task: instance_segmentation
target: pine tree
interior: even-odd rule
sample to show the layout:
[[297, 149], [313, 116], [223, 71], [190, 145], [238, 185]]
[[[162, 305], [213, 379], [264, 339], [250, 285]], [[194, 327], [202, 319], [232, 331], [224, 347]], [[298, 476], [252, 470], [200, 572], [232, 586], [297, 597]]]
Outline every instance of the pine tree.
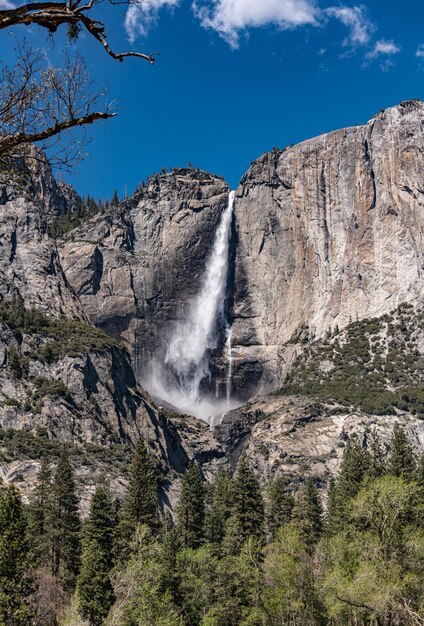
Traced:
[[181, 547], [180, 535], [177, 526], [172, 526], [163, 531], [161, 546], [160, 565], [161, 573], [160, 586], [163, 591], [169, 593], [175, 603], [178, 604], [180, 600], [179, 595], [179, 573], [177, 563], [177, 557]]
[[119, 199], [117, 190], [114, 190], [114, 191], [111, 202], [111, 206], [116, 207], [119, 205]]
[[371, 433], [368, 446], [369, 448], [369, 455], [370, 461], [369, 463], [368, 474], [372, 480], [380, 477], [386, 472], [387, 458], [386, 450], [375, 428]]
[[258, 479], [247, 463], [245, 457], [242, 457], [237, 468], [237, 473], [234, 481], [233, 500], [233, 514], [237, 519], [241, 530], [243, 541], [252, 535], [260, 539], [263, 535], [264, 513], [264, 503]]
[[220, 471], [217, 476], [213, 488], [211, 501], [206, 514], [205, 525], [205, 534], [207, 541], [215, 545], [220, 545], [224, 537], [226, 523], [232, 513], [233, 483], [231, 475], [228, 471]]
[[225, 556], [235, 556], [240, 553], [244, 542], [244, 534], [239, 519], [236, 515], [231, 515], [228, 519], [225, 526], [225, 532], [222, 544], [222, 554]]
[[405, 431], [400, 425], [396, 423], [393, 430], [390, 445], [390, 452], [388, 462], [388, 468], [390, 473], [395, 476], [403, 478], [407, 480], [412, 480], [415, 472], [416, 464], [413, 450]]
[[49, 556], [49, 521], [51, 518], [51, 512], [52, 500], [51, 496], [52, 486], [52, 473], [50, 463], [46, 457], [43, 457], [37, 477], [38, 481], [29, 505], [28, 514], [29, 535], [34, 556], [37, 565], [47, 563]]
[[333, 534], [341, 530], [345, 522], [347, 513], [346, 508], [349, 501], [352, 498], [358, 493], [362, 482], [370, 466], [370, 455], [362, 446], [358, 436], [354, 433], [345, 447], [339, 475], [332, 488], [331, 497], [328, 505], [326, 523], [326, 529], [329, 534]]
[[80, 533], [81, 527], [78, 508], [78, 501], [73, 472], [69, 460], [67, 447], [64, 445], [54, 476], [52, 490], [52, 506], [50, 524], [50, 530], [52, 574], [61, 580], [65, 590], [73, 590], [80, 566]]
[[313, 478], [308, 478], [304, 486], [299, 489], [296, 495], [292, 515], [292, 519], [295, 527], [300, 531], [307, 546], [311, 547], [315, 545], [321, 536], [323, 527], [323, 512], [321, 500]]
[[28, 603], [28, 597], [31, 591], [31, 582], [29, 574], [30, 562], [27, 538], [27, 523], [24, 509], [19, 492], [14, 486], [0, 488], [0, 625], [5, 626], [26, 626], [31, 623], [32, 612]]
[[91, 502], [89, 517], [85, 523], [83, 529], [81, 569], [77, 583], [78, 610], [82, 617], [88, 620], [90, 626], [101, 626], [115, 599], [110, 574], [113, 564], [113, 541], [115, 522], [115, 504], [108, 486], [103, 482], [96, 489]]
[[269, 488], [269, 497], [267, 515], [267, 519], [268, 531], [273, 541], [279, 528], [290, 521], [294, 504], [294, 499], [292, 494], [287, 491], [287, 481], [282, 477], [277, 477], [271, 484]]
[[197, 548], [202, 544], [204, 537], [205, 499], [205, 492], [203, 480], [200, 470], [197, 464], [193, 463], [182, 476], [181, 485], [181, 492], [177, 509], [177, 524], [178, 530], [183, 546], [191, 548]]
[[128, 556], [129, 547], [137, 526], [145, 524], [154, 532], [158, 530], [159, 520], [158, 483], [152, 459], [142, 438], [139, 438], [134, 453], [130, 473], [129, 486], [127, 494], [120, 512], [120, 520], [117, 539], [118, 543], [117, 550], [121, 557]]

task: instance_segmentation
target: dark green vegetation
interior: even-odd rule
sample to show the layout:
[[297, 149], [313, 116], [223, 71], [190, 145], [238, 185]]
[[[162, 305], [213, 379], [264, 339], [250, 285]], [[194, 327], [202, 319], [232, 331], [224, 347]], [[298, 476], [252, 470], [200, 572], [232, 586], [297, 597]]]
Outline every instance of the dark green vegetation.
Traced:
[[297, 359], [295, 365], [282, 390], [286, 394], [301, 394], [313, 396], [325, 401], [338, 403], [347, 407], [356, 407], [369, 414], [394, 414], [396, 409], [410, 412], [420, 417], [424, 417], [424, 359], [418, 348], [418, 344], [424, 337], [424, 311], [415, 312], [411, 305], [403, 304], [395, 311], [380, 318], [364, 320], [350, 324], [345, 330], [329, 333], [326, 339], [311, 344]]
[[[47, 431], [40, 426], [34, 434], [25, 430], [5, 429], [0, 429], [0, 462], [9, 462], [28, 459], [37, 460], [45, 458], [52, 462], [56, 462], [61, 454], [63, 444], [59, 440], [50, 438]], [[121, 474], [128, 474], [131, 449], [128, 445], [121, 442], [110, 442], [109, 446], [98, 445], [85, 442], [81, 445], [73, 444], [68, 444], [68, 455], [74, 464], [93, 468], [100, 464], [107, 466], [109, 472], [113, 473], [114, 468]]]
[[23, 356], [19, 350], [13, 344], [9, 350], [9, 359], [10, 365], [18, 377], [24, 372], [28, 365], [28, 358], [42, 360], [48, 363], [52, 363], [64, 356], [78, 356], [89, 351], [99, 351], [119, 345], [118, 341], [101, 330], [93, 326], [77, 320], [64, 317], [56, 318], [49, 318], [39, 310], [26, 308], [21, 298], [15, 297], [11, 300], [0, 300], [0, 321], [8, 326], [17, 340], [18, 346], [22, 339], [22, 335], [28, 335], [39, 339], [40, 345], [27, 356]]
[[[118, 206], [120, 202], [116, 189], [110, 202], [107, 197], [104, 201], [100, 199], [96, 201], [89, 194], [84, 198], [80, 198], [75, 196], [71, 205], [71, 209], [51, 220], [48, 225], [49, 234], [54, 238], [61, 237], [67, 233], [83, 224], [94, 216], [99, 213], [104, 213]], [[65, 189], [69, 186], [64, 184]]]
[[49, 234], [53, 237], [60, 237], [87, 221], [97, 213], [105, 209], [100, 201], [96, 201], [89, 195], [85, 198], [81, 198], [75, 196], [72, 208], [72, 210], [68, 211], [63, 214], [56, 217], [49, 222], [48, 226]]
[[62, 448], [55, 466], [45, 459], [40, 468], [38, 485], [29, 505], [24, 505], [15, 487], [0, 488], [0, 623], [9, 626], [33, 625], [38, 626], [153, 626], [374, 626], [423, 624], [424, 617], [424, 457], [417, 458], [402, 427], [396, 425], [388, 450], [374, 431], [363, 442], [355, 435], [347, 442], [339, 474], [330, 487], [327, 513], [323, 512], [319, 488], [312, 476], [298, 486], [278, 477], [263, 491], [246, 458], [242, 458], [234, 475], [221, 471], [212, 485], [207, 486], [197, 466], [192, 464], [181, 478], [181, 488], [175, 525], [168, 514], [161, 514], [157, 495], [158, 479], [148, 449], [140, 439], [134, 452], [127, 495], [122, 504], [115, 501], [106, 482], [100, 481], [92, 497], [88, 517], [81, 525], [78, 510], [78, 500], [68, 448]]
[[[84, 410], [73, 397], [70, 391], [62, 380], [49, 376], [49, 366], [66, 357], [76, 358], [91, 353], [99, 353], [116, 348], [123, 350], [119, 341], [93, 326], [78, 320], [64, 317], [51, 318], [36, 309], [26, 308], [21, 298], [16, 296], [9, 300], [0, 300], [0, 330], [7, 352], [7, 361], [3, 367], [7, 367], [12, 378], [20, 382], [18, 398], [3, 397], [3, 405], [13, 407], [36, 414], [40, 413], [43, 407], [45, 398], [50, 397], [67, 405], [74, 414], [81, 414]], [[96, 409], [94, 398], [89, 398], [94, 414]], [[34, 370], [40, 372], [41, 367], [44, 374], [35, 375]]]

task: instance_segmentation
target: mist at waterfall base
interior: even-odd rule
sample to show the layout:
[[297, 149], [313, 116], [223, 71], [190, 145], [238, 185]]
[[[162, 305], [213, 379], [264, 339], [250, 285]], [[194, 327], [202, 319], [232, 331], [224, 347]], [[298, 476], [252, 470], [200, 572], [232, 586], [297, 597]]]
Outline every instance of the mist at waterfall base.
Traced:
[[[199, 293], [188, 305], [188, 313], [173, 327], [162, 357], [156, 356], [150, 363], [150, 372], [144, 385], [153, 396], [183, 412], [205, 420], [212, 426], [217, 424], [225, 413], [241, 404], [231, 393], [232, 356], [231, 339], [231, 330], [225, 319], [225, 312], [229, 259], [229, 247], [234, 198], [234, 192], [230, 191], [228, 205], [222, 214], [202, 279]], [[225, 330], [225, 345], [227, 373], [225, 396], [221, 397], [202, 391], [202, 385], [211, 375], [211, 356], [218, 347], [218, 343]]]

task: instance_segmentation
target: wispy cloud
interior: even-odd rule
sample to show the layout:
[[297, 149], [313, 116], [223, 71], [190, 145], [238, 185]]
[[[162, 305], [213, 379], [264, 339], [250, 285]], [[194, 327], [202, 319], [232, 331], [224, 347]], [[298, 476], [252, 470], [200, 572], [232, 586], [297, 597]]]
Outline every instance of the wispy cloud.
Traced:
[[367, 15], [366, 9], [362, 6], [347, 7], [343, 6], [339, 6], [337, 7], [330, 7], [324, 11], [325, 14], [338, 20], [349, 29], [349, 35], [344, 41], [344, 45], [350, 45], [354, 46], [361, 45], [366, 45], [370, 40], [371, 35], [375, 28]]
[[240, 36], [249, 29], [270, 25], [274, 25], [283, 30], [289, 29], [309, 24], [318, 26], [318, 10], [311, 0], [214, 0], [206, 5], [194, 3], [193, 8], [195, 14], [204, 28], [214, 30], [233, 48], [238, 48]]
[[[130, 4], [126, 12], [124, 23], [125, 29], [131, 44], [139, 37], [143, 37], [147, 35], [149, 29], [156, 20], [160, 11], [164, 7], [173, 8], [179, 5], [180, 0], [149, 0], [145, 2]], [[0, 2], [6, 2], [9, 0], [0, 0]]]
[[415, 56], [421, 59], [424, 59], [424, 44], [419, 44], [419, 45], [416, 51]]
[[390, 57], [395, 55], [399, 53], [401, 49], [393, 40], [382, 40], [377, 41], [371, 51], [366, 55], [368, 59], [372, 60], [381, 57]]
[[0, 0], [0, 10], [3, 9], [10, 9], [15, 8], [15, 5], [11, 2], [8, 0]]

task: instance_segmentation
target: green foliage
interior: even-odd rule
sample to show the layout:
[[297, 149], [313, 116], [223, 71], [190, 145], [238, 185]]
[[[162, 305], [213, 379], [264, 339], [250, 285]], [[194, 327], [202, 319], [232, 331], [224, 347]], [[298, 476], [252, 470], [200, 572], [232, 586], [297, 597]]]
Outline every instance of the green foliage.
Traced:
[[416, 467], [414, 455], [412, 447], [404, 430], [400, 425], [396, 423], [393, 430], [390, 445], [390, 451], [388, 463], [390, 473], [396, 476], [409, 479], [413, 479], [414, 474]]
[[407, 305], [402, 305], [391, 314], [377, 319], [366, 319], [351, 324], [343, 331], [313, 343], [309, 342], [308, 347], [295, 361], [293, 370], [288, 377], [281, 393], [313, 396], [323, 401], [335, 402], [347, 407], [357, 407], [367, 413], [377, 415], [396, 414], [396, 410], [408, 411], [424, 418], [424, 380], [422, 375], [424, 364], [424, 359], [419, 350], [420, 338], [424, 329], [424, 315], [423, 311], [412, 314]]
[[374, 620], [380, 624], [392, 623], [407, 624], [420, 623], [423, 616], [422, 578], [424, 573], [424, 535], [421, 526], [410, 522], [419, 519], [422, 512], [416, 486], [400, 478], [389, 476], [384, 476], [363, 487], [351, 502], [349, 508], [349, 516], [345, 521], [343, 528], [334, 536], [324, 541], [321, 547], [323, 558], [319, 584], [328, 615], [334, 624], [358, 623], [370, 623]]
[[181, 477], [181, 492], [177, 510], [178, 530], [183, 546], [190, 548], [197, 548], [204, 542], [205, 496], [205, 491], [203, 479], [199, 467], [194, 462]]
[[387, 452], [375, 428], [371, 433], [368, 440], [369, 460], [367, 472], [368, 476], [373, 479], [381, 477], [385, 471]]
[[70, 464], [66, 446], [64, 446], [53, 478], [52, 493], [52, 504], [49, 528], [51, 547], [51, 566], [52, 574], [61, 580], [64, 588], [70, 590], [74, 588], [80, 565], [80, 534], [81, 528], [75, 482], [72, 468]]
[[133, 540], [130, 559], [122, 570], [117, 573], [114, 588], [117, 599], [106, 621], [106, 626], [185, 626], [182, 618], [172, 602], [170, 592], [164, 589], [162, 583], [161, 546], [159, 542], [153, 538], [150, 529], [146, 526], [138, 526]]
[[264, 616], [259, 608], [261, 588], [261, 566], [262, 560], [261, 545], [255, 537], [251, 536], [244, 544], [238, 554], [223, 557], [217, 564], [214, 588], [214, 601], [201, 622], [201, 626], [260, 626], [263, 622], [258, 620]]
[[331, 488], [328, 506], [326, 525], [326, 529], [327, 533], [332, 534], [338, 531], [342, 527], [347, 514], [348, 501], [357, 494], [361, 486], [362, 481], [370, 467], [370, 462], [369, 453], [364, 449], [358, 436], [354, 434], [348, 442], [344, 450], [343, 457], [338, 478], [336, 482]]
[[209, 505], [207, 509], [205, 523], [205, 536], [207, 541], [219, 547], [224, 539], [226, 524], [232, 513], [233, 499], [233, 481], [230, 473], [226, 471], [220, 471], [215, 480], [213, 487]]
[[269, 488], [269, 500], [267, 510], [267, 521], [268, 531], [271, 538], [273, 541], [275, 539], [278, 529], [280, 528], [291, 520], [294, 503], [293, 495], [288, 491], [287, 486], [288, 488], [287, 480], [281, 477], [277, 477], [271, 484]]
[[[40, 349], [31, 353], [31, 358], [38, 359], [51, 363], [65, 356], [78, 356], [89, 351], [100, 351], [120, 345], [117, 340], [95, 327], [78, 320], [63, 317], [57, 318], [50, 318], [37, 309], [27, 309], [24, 305], [23, 300], [17, 296], [10, 300], [0, 300], [0, 321], [8, 325], [18, 338], [23, 334], [39, 336], [44, 340], [49, 340], [42, 345]], [[26, 366], [15, 347], [11, 346], [9, 350], [9, 364], [17, 376], [21, 376]]]
[[310, 555], [305, 535], [294, 521], [283, 526], [278, 530], [275, 541], [266, 547], [263, 569], [266, 583], [263, 594], [263, 604], [269, 621], [265, 621], [266, 624], [299, 624], [306, 626], [325, 623], [322, 619], [323, 611], [314, 584], [314, 564]]
[[[89, 516], [80, 530], [74, 482], [66, 448], [62, 452], [52, 481], [50, 460], [44, 460], [39, 473], [39, 483], [28, 508], [29, 526], [26, 533], [26, 514], [16, 490], [0, 489], [0, 610], [17, 608], [5, 626], [56, 626], [60, 605], [55, 598], [70, 599], [78, 573], [74, 606], [80, 614], [67, 610], [64, 626], [227, 626], [341, 626], [416, 625], [424, 621], [424, 529], [423, 516], [424, 498], [423, 459], [416, 460], [404, 430], [397, 426], [394, 431], [389, 455], [375, 431], [347, 441], [339, 474], [330, 484], [324, 534], [321, 496], [314, 480], [310, 477], [297, 490], [293, 501], [294, 484], [276, 478], [268, 488], [267, 520], [272, 541], [266, 545], [264, 534], [264, 508], [260, 484], [244, 458], [240, 461], [235, 478], [221, 471], [210, 491], [205, 514], [205, 486], [199, 468], [193, 464], [183, 476], [176, 527], [168, 514], [158, 529], [157, 477], [150, 457], [141, 439], [134, 454], [128, 498], [120, 514], [120, 524], [129, 519], [132, 532], [117, 534], [127, 558], [114, 561], [116, 507], [108, 487], [100, 482], [92, 499]], [[33, 568], [37, 582], [47, 583], [45, 595], [31, 605], [46, 601], [46, 610], [38, 611], [34, 622], [28, 610]], [[8, 596], [4, 592], [4, 575], [17, 578], [17, 584], [9, 585]], [[9, 513], [4, 516], [4, 494], [11, 494]], [[53, 576], [46, 577], [46, 566], [51, 565]], [[80, 552], [82, 548], [81, 567], [78, 575]], [[56, 601], [53, 612], [47, 607]]]
[[250, 468], [245, 458], [243, 456], [238, 464], [236, 476], [234, 481], [233, 498], [233, 514], [239, 525], [242, 541], [246, 540], [251, 535], [259, 538], [263, 538], [265, 513], [264, 510], [264, 503], [258, 479]]
[[[6, 462], [22, 459], [41, 459], [45, 457], [51, 461], [57, 461], [62, 453], [63, 444], [58, 440], [49, 438], [48, 432], [39, 426], [35, 433], [22, 430], [8, 429], [4, 430], [0, 429], [0, 460]], [[68, 454], [73, 463], [93, 467], [99, 463], [106, 464], [110, 467], [110, 472], [114, 467], [124, 474], [128, 473], [131, 449], [128, 445], [120, 443], [111, 443], [109, 447], [86, 443], [82, 445], [68, 444]]]
[[9, 366], [16, 378], [22, 378], [23, 370], [19, 353], [15, 345], [11, 345], [8, 352], [9, 358]]
[[296, 495], [292, 512], [292, 519], [294, 524], [300, 533], [306, 546], [310, 548], [317, 543], [322, 533], [323, 525], [323, 510], [318, 491], [312, 478], [308, 478], [305, 484], [300, 487]]
[[72, 397], [66, 385], [60, 380], [47, 379], [46, 377], [40, 376], [36, 376], [33, 380], [36, 390], [33, 396], [33, 400], [37, 401], [48, 395], [55, 397], [60, 397], [68, 401], [71, 401]]
[[49, 539], [49, 524], [52, 514], [52, 472], [50, 464], [47, 457], [43, 457], [37, 477], [38, 481], [30, 502], [28, 510], [28, 515], [29, 535], [35, 562], [38, 565], [45, 565], [48, 563], [50, 546]]
[[0, 623], [4, 626], [26, 626], [31, 622], [32, 612], [28, 601], [31, 590], [31, 581], [29, 573], [29, 548], [27, 540], [27, 521], [20, 495], [15, 487], [11, 486], [0, 490]]
[[117, 535], [117, 551], [122, 559], [128, 556], [128, 550], [131, 539], [138, 525], [145, 525], [153, 531], [158, 530], [159, 520], [158, 483], [152, 458], [148, 451], [144, 440], [140, 437], [137, 443], [133, 456], [130, 472], [129, 488], [120, 513], [120, 520]]
[[[48, 229], [51, 236], [55, 238], [61, 237], [70, 231], [78, 227], [102, 210], [102, 205], [101, 201], [96, 202], [89, 194], [87, 197], [82, 199], [81, 203], [77, 203], [76, 211], [68, 212], [64, 214], [57, 216], [49, 222]], [[70, 40], [77, 39], [80, 33], [80, 26], [72, 24], [68, 26], [68, 36]]]
[[179, 573], [179, 600], [182, 611], [184, 622], [187, 626], [196, 626], [201, 623], [209, 608], [213, 603], [213, 597], [216, 575], [217, 559], [211, 546], [206, 545], [194, 550], [191, 548], [185, 548], [178, 553], [177, 562], [177, 570]]
[[113, 499], [108, 486], [103, 483], [98, 485], [92, 499], [89, 516], [84, 525], [83, 530], [81, 570], [78, 577], [77, 586], [78, 609], [82, 617], [88, 620], [90, 626], [101, 626], [115, 600], [111, 577], [111, 572], [113, 565], [113, 543], [114, 529], [116, 522], [116, 513]]

